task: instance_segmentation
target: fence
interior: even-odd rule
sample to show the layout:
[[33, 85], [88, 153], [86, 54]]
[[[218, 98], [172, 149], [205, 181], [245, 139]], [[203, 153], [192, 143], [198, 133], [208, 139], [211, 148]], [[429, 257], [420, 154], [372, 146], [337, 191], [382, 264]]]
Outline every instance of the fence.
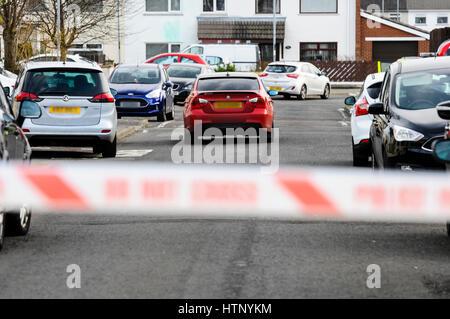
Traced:
[[439, 28], [441, 29], [436, 29], [431, 32], [430, 37], [430, 48], [432, 52], [436, 52], [441, 44], [445, 41], [449, 39], [450, 39], [450, 28]]
[[314, 65], [322, 71], [326, 72], [328, 77], [330, 78], [331, 82], [363, 82], [368, 75], [374, 73], [378, 72], [378, 67], [377, 62], [369, 62], [347, 61], [328, 61], [324, 62], [313, 62]]

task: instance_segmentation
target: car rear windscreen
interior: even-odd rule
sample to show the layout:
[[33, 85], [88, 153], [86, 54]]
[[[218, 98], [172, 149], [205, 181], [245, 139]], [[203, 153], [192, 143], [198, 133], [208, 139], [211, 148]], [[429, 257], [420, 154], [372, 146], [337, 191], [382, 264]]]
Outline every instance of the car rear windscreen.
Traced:
[[255, 78], [250, 78], [228, 77], [223, 77], [221, 78], [205, 78], [199, 80], [197, 90], [200, 91], [257, 91], [260, 89], [258, 80]]
[[282, 65], [269, 65], [266, 70], [266, 72], [275, 73], [292, 73], [296, 71], [297, 69], [298, 68], [294, 66]]
[[379, 83], [374, 84], [368, 87], [367, 90], [369, 96], [373, 99], [377, 99], [379, 96], [381, 91], [382, 83], [383, 82], [379, 82]]
[[34, 94], [38, 96], [47, 95], [91, 96], [92, 97], [104, 93], [109, 92], [109, 87], [104, 77], [102, 72], [94, 70], [74, 69], [53, 69], [42, 69], [32, 70], [27, 73], [27, 77], [25, 83], [24, 91]]
[[132, 68], [120, 68], [115, 70], [111, 77], [110, 82], [114, 84], [157, 84], [161, 82], [161, 78], [160, 69], [156, 68], [134, 67]]
[[169, 77], [180, 78], [188, 78], [193, 79], [197, 78], [200, 74], [201, 72], [201, 68], [197, 67], [179, 66], [178, 66], [173, 65], [168, 68], [168, 73]]

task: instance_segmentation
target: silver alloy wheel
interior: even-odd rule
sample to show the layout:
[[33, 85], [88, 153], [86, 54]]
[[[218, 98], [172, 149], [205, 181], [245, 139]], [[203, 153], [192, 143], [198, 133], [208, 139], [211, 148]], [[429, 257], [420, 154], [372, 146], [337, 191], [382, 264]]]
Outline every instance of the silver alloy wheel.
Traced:
[[24, 205], [20, 210], [20, 226], [24, 229], [26, 228], [30, 217], [29, 209]]
[[325, 98], [329, 98], [330, 92], [330, 87], [327, 85], [326, 85], [324, 94]]
[[4, 230], [5, 226], [4, 219], [4, 213], [2, 212], [0, 212], [0, 250], [3, 246], [4, 236]]
[[307, 86], [303, 86], [301, 90], [301, 97], [304, 101], [306, 98], [307, 93], [306, 90], [307, 90], [306, 87]]

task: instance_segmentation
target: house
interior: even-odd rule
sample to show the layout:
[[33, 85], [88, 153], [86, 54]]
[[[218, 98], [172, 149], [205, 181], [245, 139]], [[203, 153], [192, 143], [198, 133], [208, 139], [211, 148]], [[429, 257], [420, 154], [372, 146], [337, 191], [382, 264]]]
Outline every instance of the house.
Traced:
[[427, 31], [431, 31], [437, 28], [449, 27], [450, 11], [450, 0], [399, 0], [399, 2], [396, 0], [361, 0], [361, 5], [363, 10], [411, 25]]
[[[270, 62], [273, 58], [273, 0], [129, 0], [126, 5], [136, 9], [136, 14], [131, 18], [124, 17], [124, 28], [127, 32], [124, 41], [124, 59], [126, 63], [138, 63], [162, 52], [177, 52], [194, 43], [254, 43], [259, 45], [263, 60]], [[277, 5], [277, 59], [310, 61], [355, 60], [355, 27], [356, 3], [352, 0], [323, 0], [319, 2], [315, 0], [278, 0]]]
[[430, 50], [430, 36], [429, 32], [418, 27], [409, 25], [400, 21], [394, 20], [372, 12], [362, 10], [357, 14], [356, 21], [356, 60], [361, 61], [378, 61], [391, 63], [402, 57], [415, 56], [419, 56], [423, 53], [428, 53]]

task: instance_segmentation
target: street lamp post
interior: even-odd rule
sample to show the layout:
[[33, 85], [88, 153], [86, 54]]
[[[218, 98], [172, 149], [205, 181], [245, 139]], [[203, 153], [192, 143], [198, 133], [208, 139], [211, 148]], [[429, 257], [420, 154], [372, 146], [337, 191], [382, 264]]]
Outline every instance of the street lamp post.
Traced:
[[276, 9], [278, 0], [273, 0], [273, 62], [276, 62], [276, 54], [277, 36], [277, 22], [276, 15], [277, 11]]
[[121, 50], [121, 27], [120, 14], [121, 16], [120, 0], [117, 0], [117, 4], [118, 22], [118, 61], [120, 65], [122, 63]]
[[60, 61], [61, 59], [61, 0], [57, 0], [57, 60]]

